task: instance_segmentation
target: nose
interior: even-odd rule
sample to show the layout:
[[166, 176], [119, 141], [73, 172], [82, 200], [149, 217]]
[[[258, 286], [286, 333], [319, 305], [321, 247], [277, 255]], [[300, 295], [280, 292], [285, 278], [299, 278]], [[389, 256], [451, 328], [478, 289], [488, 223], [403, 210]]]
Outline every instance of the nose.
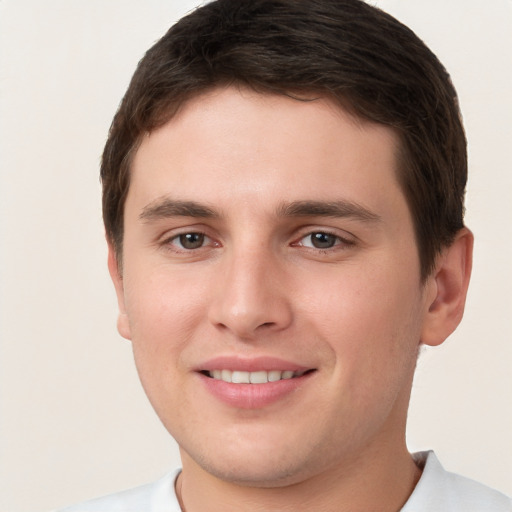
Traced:
[[280, 331], [285, 329], [292, 323], [292, 313], [290, 301], [287, 293], [286, 280], [283, 270], [283, 266], [278, 263], [278, 258], [269, 251], [259, 248], [255, 250], [240, 251], [226, 258], [217, 277], [218, 284], [216, 297], [212, 300], [209, 315], [210, 322], [214, 324], [217, 328], [227, 330], [239, 339], [250, 340], [266, 334]]

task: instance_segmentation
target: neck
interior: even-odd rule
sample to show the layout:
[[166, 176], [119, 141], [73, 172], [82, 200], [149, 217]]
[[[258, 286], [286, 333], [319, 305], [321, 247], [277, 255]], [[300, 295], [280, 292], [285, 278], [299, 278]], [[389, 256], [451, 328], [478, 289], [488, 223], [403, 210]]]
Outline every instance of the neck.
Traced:
[[276, 487], [244, 486], [221, 480], [211, 475], [198, 466], [186, 453], [182, 453], [183, 471], [177, 482], [177, 492], [183, 512], [199, 512], [205, 510], [212, 512], [227, 512], [243, 510], [249, 512], [292, 512], [304, 512], [312, 510], [320, 512], [365, 512], [369, 510], [378, 510], [382, 512], [396, 512], [400, 510], [412, 492], [421, 474], [403, 443], [399, 451], [395, 445], [388, 448], [380, 446], [376, 449], [368, 446], [363, 455], [354, 460], [346, 460], [320, 473], [292, 484]]

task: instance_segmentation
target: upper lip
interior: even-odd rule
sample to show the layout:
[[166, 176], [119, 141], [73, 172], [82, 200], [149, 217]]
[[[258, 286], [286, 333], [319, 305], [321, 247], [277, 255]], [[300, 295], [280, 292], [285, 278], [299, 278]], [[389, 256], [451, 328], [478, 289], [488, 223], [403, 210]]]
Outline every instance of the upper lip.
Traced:
[[278, 370], [285, 371], [301, 372], [309, 370], [313, 368], [271, 356], [262, 356], [250, 358], [246, 358], [238, 356], [227, 355], [211, 358], [197, 366], [197, 371], [209, 371], [225, 369], [235, 371], [244, 371], [249, 372]]

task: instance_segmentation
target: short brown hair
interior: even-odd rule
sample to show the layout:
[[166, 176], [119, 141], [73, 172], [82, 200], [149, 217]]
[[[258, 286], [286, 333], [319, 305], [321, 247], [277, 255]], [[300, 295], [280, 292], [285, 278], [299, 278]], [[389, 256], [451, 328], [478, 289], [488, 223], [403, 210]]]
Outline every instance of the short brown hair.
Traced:
[[345, 109], [362, 118], [391, 127], [398, 133], [401, 142], [397, 173], [413, 218], [420, 258], [422, 279], [429, 275], [442, 248], [449, 245], [463, 225], [464, 195], [467, 177], [466, 141], [455, 91], [448, 74], [437, 58], [413, 32], [388, 14], [359, 0], [216, 0], [197, 9], [174, 25], [146, 54], [139, 64], [112, 124], [102, 159], [103, 213], [107, 236], [120, 260], [122, 254], [124, 205], [130, 182], [130, 163], [143, 135], [170, 120], [179, 107], [189, 99], [217, 86], [235, 84], [251, 87], [258, 92], [289, 95], [314, 94], [329, 97]]

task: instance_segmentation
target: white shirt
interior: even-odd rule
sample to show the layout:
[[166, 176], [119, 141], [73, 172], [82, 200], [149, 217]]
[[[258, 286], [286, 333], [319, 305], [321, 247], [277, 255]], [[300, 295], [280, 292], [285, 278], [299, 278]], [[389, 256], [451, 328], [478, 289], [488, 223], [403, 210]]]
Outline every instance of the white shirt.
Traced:
[[[415, 460], [420, 466], [424, 466], [422, 475], [412, 494], [400, 512], [512, 512], [512, 499], [492, 489], [472, 480], [446, 471], [442, 466], [433, 451], [417, 453], [413, 455]], [[180, 471], [176, 470], [168, 474], [158, 481], [132, 489], [93, 500], [64, 509], [60, 512], [181, 512], [175, 492], [174, 482]]]

